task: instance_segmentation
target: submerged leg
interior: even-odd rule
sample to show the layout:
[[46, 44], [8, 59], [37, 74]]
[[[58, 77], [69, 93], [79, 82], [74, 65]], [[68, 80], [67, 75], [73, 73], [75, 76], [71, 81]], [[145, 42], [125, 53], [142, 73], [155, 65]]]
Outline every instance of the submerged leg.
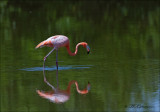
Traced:
[[58, 77], [58, 50], [57, 48], [56, 59], [56, 65], [57, 69], [56, 74], [57, 86], [57, 88], [59, 88]]
[[45, 74], [45, 62], [47, 58], [55, 49], [54, 47], [44, 58], [43, 66], [43, 70], [44, 82], [48, 84], [46, 85], [49, 85], [53, 90], [57, 90], [54, 88], [55, 87], [51, 85], [47, 80]]

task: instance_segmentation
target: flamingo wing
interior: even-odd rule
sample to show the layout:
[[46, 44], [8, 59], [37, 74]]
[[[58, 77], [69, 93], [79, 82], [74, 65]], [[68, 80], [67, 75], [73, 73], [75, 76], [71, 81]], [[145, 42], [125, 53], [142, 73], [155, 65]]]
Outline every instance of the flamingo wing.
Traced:
[[45, 46], [51, 47], [55, 47], [54, 46], [51, 40], [52, 39], [46, 39], [48, 40], [45, 40], [40, 43], [36, 46], [36, 50], [37, 48], [41, 48]]

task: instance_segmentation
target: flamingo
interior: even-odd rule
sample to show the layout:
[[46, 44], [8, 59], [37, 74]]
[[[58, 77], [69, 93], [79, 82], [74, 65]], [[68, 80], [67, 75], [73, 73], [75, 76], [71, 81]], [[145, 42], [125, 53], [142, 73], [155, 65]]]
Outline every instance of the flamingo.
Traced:
[[70, 96], [71, 85], [74, 84], [76, 85], [76, 89], [79, 94], [87, 94], [89, 92], [90, 88], [90, 83], [88, 82], [87, 88], [86, 88], [83, 90], [79, 90], [79, 87], [77, 81], [73, 80], [71, 81], [70, 81], [66, 90], [62, 90], [58, 89], [57, 91], [52, 90], [47, 92], [42, 92], [44, 91], [37, 90], [37, 92], [39, 95], [40, 96], [49, 100], [54, 103], [63, 103], [69, 100]]
[[74, 53], [73, 54], [70, 50], [70, 45], [68, 37], [67, 37], [63, 35], [54, 35], [56, 36], [52, 36], [48, 38], [49, 39], [43, 41], [40, 43], [35, 47], [36, 49], [39, 48], [46, 46], [50, 47], [54, 47], [53, 48], [44, 58], [43, 66], [43, 70], [44, 82], [49, 85], [52, 89], [56, 90], [47, 80], [45, 74], [45, 62], [48, 56], [55, 50], [57, 51], [56, 54], [56, 64], [57, 70], [56, 77], [57, 83], [57, 87], [59, 87], [58, 80], [58, 49], [61, 47], [66, 47], [69, 54], [69, 55], [74, 56], [76, 55], [78, 51], [78, 47], [81, 45], [85, 48], [86, 48], [88, 55], [90, 51], [90, 48], [86, 42], [81, 42], [76, 45], [76, 48]]

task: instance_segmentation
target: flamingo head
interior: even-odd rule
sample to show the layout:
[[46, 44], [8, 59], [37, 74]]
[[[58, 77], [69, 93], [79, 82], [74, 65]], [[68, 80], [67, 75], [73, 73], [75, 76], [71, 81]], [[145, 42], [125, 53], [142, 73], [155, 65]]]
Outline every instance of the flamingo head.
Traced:
[[84, 48], [86, 48], [87, 52], [88, 55], [90, 52], [90, 48], [86, 42], [82, 42], [81, 45], [83, 45]]

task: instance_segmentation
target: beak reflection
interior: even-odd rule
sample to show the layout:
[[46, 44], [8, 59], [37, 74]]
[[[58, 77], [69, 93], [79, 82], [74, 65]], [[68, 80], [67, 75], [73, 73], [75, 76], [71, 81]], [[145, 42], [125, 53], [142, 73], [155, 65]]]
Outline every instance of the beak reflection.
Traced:
[[86, 48], [87, 50], [87, 54], [91, 53], [90, 52], [90, 48], [87, 44]]

